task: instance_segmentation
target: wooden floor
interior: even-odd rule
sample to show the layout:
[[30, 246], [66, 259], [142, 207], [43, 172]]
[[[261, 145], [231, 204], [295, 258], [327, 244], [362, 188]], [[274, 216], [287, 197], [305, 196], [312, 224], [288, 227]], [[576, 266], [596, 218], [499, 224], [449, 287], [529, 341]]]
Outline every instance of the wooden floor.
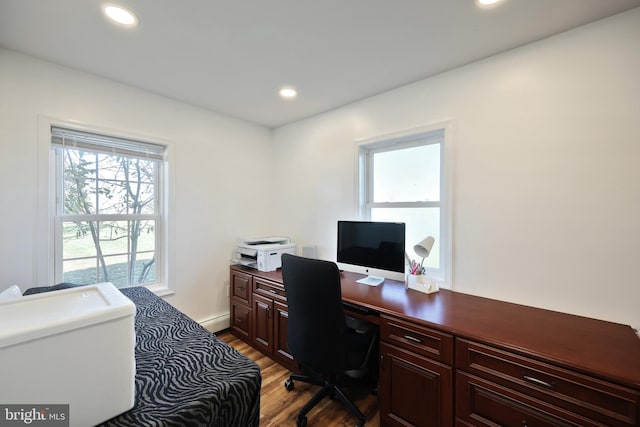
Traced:
[[[295, 426], [297, 413], [318, 389], [318, 387], [299, 382], [295, 382], [295, 389], [289, 393], [284, 386], [284, 382], [289, 376], [290, 372], [272, 360], [228, 332], [223, 332], [216, 335], [259, 365], [262, 375], [260, 422], [260, 427], [277, 426]], [[328, 427], [349, 426], [355, 426], [357, 421], [338, 400], [331, 400], [325, 397], [307, 416], [308, 426]], [[350, 396], [366, 418], [366, 427], [380, 427], [379, 412], [377, 397], [363, 390], [360, 394]]]

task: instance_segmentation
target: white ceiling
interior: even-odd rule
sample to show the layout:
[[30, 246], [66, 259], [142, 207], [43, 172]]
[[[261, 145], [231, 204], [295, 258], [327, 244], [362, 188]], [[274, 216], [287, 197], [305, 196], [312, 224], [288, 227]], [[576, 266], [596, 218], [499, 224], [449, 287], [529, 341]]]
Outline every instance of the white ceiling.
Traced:
[[[212, 110], [270, 127], [276, 127], [371, 96], [638, 6], [640, 0], [506, 0], [498, 7], [481, 9], [471, 0], [109, 0], [132, 10], [139, 17], [139, 27], [130, 31], [108, 23], [101, 11], [102, 0], [0, 0], [0, 46], [32, 55]], [[294, 85], [299, 92], [298, 99], [287, 101], [278, 98], [277, 91], [282, 85]]]

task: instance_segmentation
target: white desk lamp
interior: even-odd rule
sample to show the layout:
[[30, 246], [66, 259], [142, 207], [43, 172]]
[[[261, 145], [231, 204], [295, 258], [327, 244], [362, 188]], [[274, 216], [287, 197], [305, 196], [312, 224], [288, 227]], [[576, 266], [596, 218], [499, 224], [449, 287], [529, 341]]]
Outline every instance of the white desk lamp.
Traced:
[[435, 241], [434, 237], [429, 236], [414, 246], [414, 250], [416, 254], [422, 257], [421, 267], [423, 264], [425, 258], [429, 256]]
[[434, 237], [429, 236], [414, 246], [415, 253], [423, 258], [419, 269], [420, 273], [416, 274], [411, 274], [407, 276], [407, 286], [411, 289], [417, 290], [424, 293], [430, 293], [437, 292], [439, 287], [433, 279], [421, 274], [424, 270], [423, 265], [425, 258], [429, 256], [435, 242]]

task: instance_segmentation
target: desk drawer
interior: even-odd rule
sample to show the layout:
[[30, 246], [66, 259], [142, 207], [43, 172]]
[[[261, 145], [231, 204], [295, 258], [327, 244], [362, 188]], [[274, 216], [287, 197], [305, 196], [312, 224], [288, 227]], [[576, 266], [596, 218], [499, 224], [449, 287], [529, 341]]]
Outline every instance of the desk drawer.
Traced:
[[548, 364], [489, 346], [462, 339], [456, 339], [456, 368], [473, 374], [527, 395], [588, 418], [612, 426], [636, 425], [640, 393], [631, 389]]
[[251, 292], [251, 276], [243, 273], [232, 271], [231, 274], [231, 297], [237, 299], [238, 299], [247, 304], [249, 304]]
[[286, 303], [286, 297], [283, 285], [273, 282], [268, 281], [260, 278], [254, 278], [254, 293], [262, 295], [266, 297]]
[[251, 333], [251, 309], [243, 304], [232, 302], [231, 305], [230, 317], [231, 329], [234, 335], [246, 340], [250, 339]]
[[462, 372], [456, 371], [456, 417], [459, 425], [468, 425], [492, 427], [498, 425], [502, 426], [537, 427], [602, 427], [602, 424], [530, 397], [494, 383]]
[[406, 349], [413, 351], [426, 357], [440, 361], [449, 364], [453, 364], [453, 336], [439, 331], [383, 315], [381, 319], [381, 339], [385, 341]]

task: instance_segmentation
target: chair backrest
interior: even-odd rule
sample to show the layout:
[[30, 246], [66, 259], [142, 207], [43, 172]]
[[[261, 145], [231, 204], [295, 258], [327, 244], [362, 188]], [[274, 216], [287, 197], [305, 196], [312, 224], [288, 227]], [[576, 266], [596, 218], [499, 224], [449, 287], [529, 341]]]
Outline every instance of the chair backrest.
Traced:
[[282, 254], [282, 275], [287, 299], [288, 311], [287, 344], [294, 359], [303, 365], [323, 374], [336, 374], [345, 370], [347, 362], [347, 329], [344, 310], [342, 305], [340, 275], [337, 265], [332, 262], [301, 257], [288, 254]]

